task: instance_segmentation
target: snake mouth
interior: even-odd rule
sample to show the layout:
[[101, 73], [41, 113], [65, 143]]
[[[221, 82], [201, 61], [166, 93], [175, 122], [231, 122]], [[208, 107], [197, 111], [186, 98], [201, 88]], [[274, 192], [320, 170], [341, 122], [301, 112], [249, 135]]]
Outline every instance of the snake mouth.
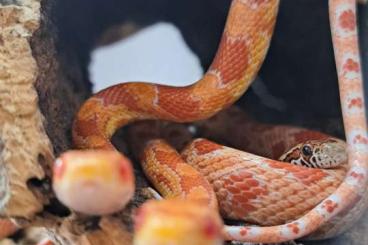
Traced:
[[110, 183], [103, 183], [99, 181], [91, 180], [81, 180], [60, 188], [56, 187], [55, 190], [59, 199], [66, 205], [76, 211], [87, 214], [94, 215], [103, 215], [118, 211], [123, 208], [133, 195], [132, 187], [124, 186], [117, 186]]
[[330, 167], [332, 168], [345, 165], [348, 161], [347, 145], [344, 141], [335, 139], [332, 141], [330, 141], [323, 145], [321, 149], [321, 157], [324, 161], [329, 163]]

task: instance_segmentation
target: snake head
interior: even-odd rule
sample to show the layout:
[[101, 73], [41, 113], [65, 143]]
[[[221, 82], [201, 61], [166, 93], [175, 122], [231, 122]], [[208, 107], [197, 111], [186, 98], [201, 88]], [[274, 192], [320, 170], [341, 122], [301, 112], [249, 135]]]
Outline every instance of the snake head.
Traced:
[[124, 157], [119, 153], [115, 151], [103, 151], [94, 150], [90, 151], [69, 151], [61, 155], [55, 162], [53, 172], [53, 187], [58, 199], [67, 206], [76, 211], [93, 215], [97, 215], [108, 214], [119, 210], [125, 206], [127, 202], [131, 199], [134, 193], [134, 182], [133, 171], [129, 160]]
[[172, 199], [165, 199], [167, 200], [157, 201], [152, 200], [145, 203], [139, 208], [135, 217], [135, 230], [134, 245], [160, 244], [161, 245], [185, 245], [189, 244], [214, 245], [218, 245], [223, 244], [222, 231], [223, 224], [218, 212], [214, 209], [208, 207], [208, 204], [192, 200]]
[[279, 159], [280, 161], [289, 162], [293, 164], [303, 166], [317, 168], [333, 168], [341, 166], [347, 163], [347, 145], [344, 141], [330, 137], [332, 138], [313, 140], [309, 140], [302, 143], [298, 144], [282, 155]]

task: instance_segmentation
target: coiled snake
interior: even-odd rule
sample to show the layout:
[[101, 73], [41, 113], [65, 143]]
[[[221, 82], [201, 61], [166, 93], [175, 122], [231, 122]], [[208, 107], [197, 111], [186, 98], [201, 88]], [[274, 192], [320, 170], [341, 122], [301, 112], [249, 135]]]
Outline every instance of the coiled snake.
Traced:
[[[296, 166], [247, 153], [216, 144], [203, 139], [198, 139], [188, 146], [182, 155], [185, 161], [194, 166], [197, 170], [186, 164], [178, 154], [162, 141], [152, 141], [144, 153], [143, 167], [150, 178], [164, 195], [179, 198], [185, 197], [183, 201], [171, 200], [146, 203], [137, 216], [137, 235], [136, 244], [155, 244], [155, 239], [171, 239], [184, 242], [174, 244], [219, 244], [222, 240], [221, 231], [226, 239], [253, 242], [280, 242], [294, 239], [310, 234], [347, 207], [358, 203], [359, 211], [364, 210], [366, 202], [364, 198], [367, 176], [368, 142], [356, 24], [356, 2], [352, 0], [330, 0], [330, 16], [347, 144], [349, 169], [345, 176], [344, 169], [326, 170]], [[120, 210], [130, 200], [134, 192], [134, 177], [130, 161], [115, 150], [109, 139], [117, 129], [134, 121], [146, 119], [161, 119], [178, 122], [190, 122], [208, 118], [235, 102], [246, 90], [255, 77], [263, 61], [271, 39], [279, 4], [279, 0], [233, 0], [218, 51], [211, 66], [203, 78], [193, 85], [180, 88], [138, 82], [121, 84], [106, 89], [96, 94], [86, 101], [78, 113], [73, 126], [73, 138], [77, 148], [94, 149], [90, 151], [73, 151], [63, 154], [55, 163], [53, 185], [58, 198], [64, 203], [75, 210], [90, 214], [105, 214]], [[215, 191], [219, 200], [219, 207], [222, 213], [231, 218], [243, 218], [254, 223], [267, 226], [223, 226], [216, 212], [217, 206]], [[174, 229], [161, 229], [156, 226], [162, 218], [154, 216], [161, 213]], [[198, 239], [196, 243], [188, 243], [188, 239]], [[181, 229], [188, 236], [182, 236]], [[285, 201], [286, 196], [290, 202]]]

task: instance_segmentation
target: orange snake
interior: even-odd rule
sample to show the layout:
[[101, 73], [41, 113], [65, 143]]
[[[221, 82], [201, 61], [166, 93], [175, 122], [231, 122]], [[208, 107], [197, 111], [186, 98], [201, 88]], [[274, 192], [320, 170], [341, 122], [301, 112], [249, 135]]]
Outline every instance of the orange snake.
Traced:
[[[155, 244], [152, 239], [177, 239], [179, 245], [183, 232], [188, 232], [201, 242], [191, 244], [220, 244], [222, 239], [255, 242], [280, 242], [294, 239], [310, 234], [349, 205], [360, 203], [360, 211], [364, 209], [366, 202], [364, 198], [367, 178], [368, 142], [356, 24], [356, 2], [352, 0], [330, 0], [330, 17], [334, 44], [345, 130], [347, 138], [349, 170], [345, 178], [342, 170], [330, 170], [314, 169], [291, 165], [222, 146], [202, 139], [197, 140], [187, 147], [183, 155], [187, 162], [197, 167], [198, 171], [188, 165], [167, 145], [160, 141], [153, 141], [145, 151], [144, 167], [152, 180], [161, 187], [163, 192], [176, 197], [185, 197], [183, 201], [171, 200], [145, 203], [138, 215], [136, 244]], [[89, 214], [106, 214], [122, 209], [134, 194], [134, 177], [130, 161], [115, 150], [109, 139], [118, 128], [134, 121], [146, 119], [161, 119], [178, 122], [190, 122], [208, 118], [235, 102], [246, 90], [255, 77], [263, 61], [271, 39], [278, 8], [279, 0], [233, 0], [219, 48], [212, 64], [203, 78], [193, 85], [180, 88], [138, 82], [120, 84], [101, 91], [86, 101], [78, 113], [73, 126], [73, 138], [77, 148], [92, 149], [96, 151], [73, 151], [65, 153], [55, 161], [53, 186], [58, 198], [72, 209]], [[207, 179], [211, 182], [219, 198], [220, 209], [229, 217], [250, 219], [260, 224], [264, 217], [275, 214], [269, 210], [286, 207], [270, 206], [258, 209], [248, 203], [261, 197], [270, 205], [281, 198], [274, 189], [281, 189], [287, 193], [300, 193], [309, 196], [310, 203], [302, 202], [296, 194], [292, 202], [303, 206], [300, 210], [292, 207], [278, 217], [269, 220], [265, 227], [249, 226], [224, 226], [215, 211], [217, 204], [213, 190]], [[243, 191], [244, 196], [239, 195], [233, 206], [226, 202], [226, 191], [238, 182], [244, 189], [253, 188], [253, 193]], [[161, 213], [169, 218], [164, 220], [175, 222], [183, 220], [174, 226], [175, 231], [154, 227], [162, 218], [154, 216]], [[159, 172], [151, 164], [166, 163], [174, 166], [161, 168]], [[187, 218], [198, 225], [197, 233]], [[225, 174], [229, 179], [221, 179]], [[180, 202], [185, 208], [180, 209]]]

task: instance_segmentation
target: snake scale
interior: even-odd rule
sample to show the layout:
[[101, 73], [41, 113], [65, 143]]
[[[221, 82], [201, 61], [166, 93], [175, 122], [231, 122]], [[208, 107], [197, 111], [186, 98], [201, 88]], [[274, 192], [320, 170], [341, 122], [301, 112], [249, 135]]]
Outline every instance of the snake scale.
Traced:
[[[137, 215], [135, 244], [221, 244], [221, 239], [252, 242], [282, 242], [306, 236], [331, 220], [336, 220], [324, 230], [325, 235], [346, 221], [350, 222], [364, 210], [367, 202], [365, 193], [367, 178], [368, 142], [356, 21], [356, 0], [329, 0], [329, 11], [338, 77], [347, 146], [349, 168], [346, 174], [344, 169], [318, 169], [292, 165], [230, 148], [202, 139], [196, 140], [188, 146], [181, 156], [162, 140], [151, 141], [145, 151], [142, 165], [151, 180], [164, 195], [175, 198], [161, 201], [151, 201], [143, 205]], [[212, 64], [201, 80], [190, 86], [179, 88], [148, 83], [135, 82], [115, 85], [96, 94], [86, 101], [77, 114], [73, 128], [73, 138], [77, 147], [89, 151], [69, 151], [55, 161], [53, 186], [58, 198], [65, 204], [75, 210], [89, 214], [106, 214], [122, 209], [134, 194], [134, 175], [129, 159], [116, 151], [110, 140], [116, 129], [134, 121], [148, 119], [160, 119], [178, 122], [190, 122], [208, 118], [235, 102], [247, 89], [255, 77], [265, 57], [273, 31], [279, 4], [279, 0], [233, 0], [220, 44]], [[232, 218], [243, 218], [261, 226], [224, 226], [217, 212], [218, 207], [223, 215]], [[172, 229], [158, 227], [163, 219], [171, 225]], [[354, 207], [351, 212], [346, 212], [347, 207]]]

